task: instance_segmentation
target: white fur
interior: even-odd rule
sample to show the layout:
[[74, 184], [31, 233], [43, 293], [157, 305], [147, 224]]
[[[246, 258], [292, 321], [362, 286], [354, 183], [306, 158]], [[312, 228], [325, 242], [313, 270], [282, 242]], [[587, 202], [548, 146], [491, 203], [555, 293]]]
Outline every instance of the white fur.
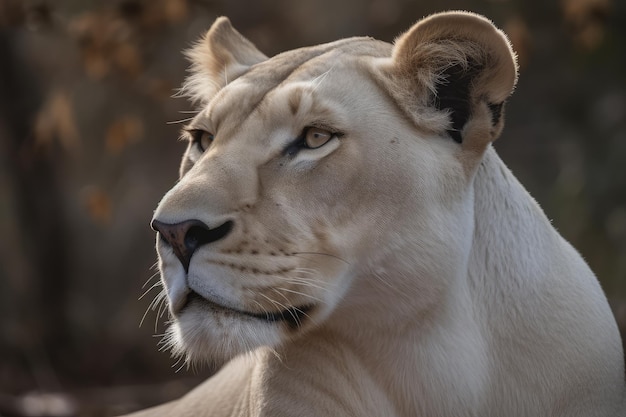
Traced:
[[[174, 319], [169, 338], [174, 354], [225, 365], [218, 374], [180, 400], [140, 413], [136, 416], [298, 416], [617, 417], [626, 415], [623, 354], [618, 329], [600, 286], [581, 256], [556, 232], [539, 207], [500, 160], [491, 145], [502, 129], [502, 120], [489, 110], [512, 92], [516, 78], [516, 64], [506, 37], [484, 18], [463, 12], [429, 16], [403, 35], [394, 48], [370, 39], [355, 39], [298, 51], [268, 60], [249, 73], [239, 67], [240, 79], [224, 86], [192, 124], [192, 128], [210, 130], [217, 139], [203, 154], [190, 142], [179, 183], [161, 200], [154, 217], [165, 224], [197, 219], [214, 228], [230, 219], [236, 227], [223, 239], [200, 247], [193, 255], [187, 275], [169, 246], [159, 239], [160, 266]], [[441, 55], [467, 63], [477, 59], [484, 64], [470, 86], [467, 100], [473, 105], [459, 145], [448, 136], [450, 109], [436, 109], [431, 102], [447, 64]], [[221, 18], [206, 39], [243, 50], [230, 53], [224, 67], [239, 65], [238, 58], [257, 63], [261, 56]], [[325, 146], [291, 155], [284, 148], [310, 124], [340, 133]], [[299, 326], [263, 321], [231, 310], [261, 313], [314, 304]], [[281, 61], [303, 63], [270, 88], [251, 81], [256, 69], [270, 79]], [[208, 61], [213, 75], [224, 72], [212, 54], [221, 47], [211, 44], [207, 52], [196, 46], [196, 72]], [[189, 290], [203, 297], [186, 305]], [[201, 71], [192, 78], [198, 88]]]

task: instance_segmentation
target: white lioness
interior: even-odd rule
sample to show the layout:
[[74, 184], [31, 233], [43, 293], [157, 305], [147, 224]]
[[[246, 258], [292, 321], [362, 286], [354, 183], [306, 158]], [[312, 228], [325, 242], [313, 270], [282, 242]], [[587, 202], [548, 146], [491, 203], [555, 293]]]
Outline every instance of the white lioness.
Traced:
[[182, 163], [180, 181], [165, 195], [154, 215], [161, 274], [173, 319], [169, 334], [172, 351], [190, 361], [207, 361], [224, 366], [216, 375], [182, 399], [139, 413], [135, 416], [411, 416], [486, 417], [623, 416], [625, 391], [623, 354], [617, 327], [598, 281], [580, 256], [554, 229], [543, 213], [490, 146], [503, 129], [503, 107], [517, 80], [516, 59], [505, 36], [486, 19], [475, 14], [458, 12], [433, 15], [420, 21], [392, 45], [368, 38], [353, 38], [283, 53], [268, 59], [221, 17], [191, 52], [192, 74], [184, 89], [203, 106], [187, 129], [189, 145]]

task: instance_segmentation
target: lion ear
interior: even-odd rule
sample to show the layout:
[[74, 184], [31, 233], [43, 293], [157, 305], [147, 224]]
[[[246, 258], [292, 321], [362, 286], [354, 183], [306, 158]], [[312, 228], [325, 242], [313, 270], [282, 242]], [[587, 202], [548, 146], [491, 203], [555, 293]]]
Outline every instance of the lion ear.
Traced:
[[513, 90], [517, 79], [517, 65], [515, 55], [505, 34], [499, 30], [486, 18], [472, 13], [462, 12], [447, 12], [430, 16], [420, 21], [397, 39], [393, 50], [392, 61], [387, 70], [387, 77], [393, 85], [392, 92], [398, 101], [418, 124], [425, 120], [431, 129], [444, 130], [456, 141], [469, 148], [482, 151], [486, 145], [498, 137], [503, 127], [503, 105]]
[[233, 28], [228, 18], [220, 16], [213, 24], [204, 37], [199, 40], [190, 50], [186, 51], [186, 55], [191, 62], [190, 75], [186, 80], [181, 93], [195, 101], [206, 103], [222, 88], [227, 84], [242, 75], [252, 66], [268, 59], [264, 54], [257, 49], [255, 45]]

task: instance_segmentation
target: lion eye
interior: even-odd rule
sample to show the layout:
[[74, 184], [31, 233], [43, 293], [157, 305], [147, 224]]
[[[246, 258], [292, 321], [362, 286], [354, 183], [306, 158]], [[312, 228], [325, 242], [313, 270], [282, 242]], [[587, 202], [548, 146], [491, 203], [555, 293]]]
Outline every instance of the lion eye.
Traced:
[[315, 149], [320, 147], [327, 143], [334, 135], [334, 134], [326, 130], [314, 127], [310, 127], [305, 130], [304, 136], [304, 148]]
[[192, 139], [192, 143], [196, 145], [199, 148], [200, 152], [204, 152], [209, 148], [212, 143], [214, 139], [214, 135], [206, 131], [199, 129], [194, 129], [189, 131], [191, 135]]

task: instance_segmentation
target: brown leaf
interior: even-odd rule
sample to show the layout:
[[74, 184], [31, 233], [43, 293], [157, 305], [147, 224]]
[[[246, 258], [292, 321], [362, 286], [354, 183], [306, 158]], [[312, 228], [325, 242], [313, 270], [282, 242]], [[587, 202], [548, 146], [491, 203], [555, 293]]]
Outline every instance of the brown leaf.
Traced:
[[56, 139], [66, 152], [76, 152], [80, 144], [78, 130], [76, 126], [71, 100], [66, 92], [62, 91], [54, 91], [48, 97], [42, 108], [36, 116], [34, 131], [36, 148], [51, 147]]
[[17, 0], [5, 0], [0, 2], [0, 28], [7, 27], [16, 27], [24, 23], [25, 17], [25, 10], [24, 6], [21, 1]]
[[141, 57], [137, 47], [133, 44], [129, 43], [118, 43], [114, 49], [114, 57], [117, 67], [134, 78], [140, 74], [142, 66]]
[[611, 0], [562, 0], [561, 5], [564, 18], [576, 43], [583, 48], [590, 50], [597, 48], [603, 41], [605, 37], [605, 29], [606, 21], [611, 9]]
[[91, 219], [96, 223], [104, 225], [110, 223], [112, 216], [112, 207], [111, 200], [105, 192], [96, 186], [93, 186], [86, 189], [84, 197], [84, 205], [87, 212]]
[[188, 5], [187, 0], [163, 0], [163, 11], [165, 18], [168, 22], [173, 24], [182, 22], [187, 18], [188, 14]]
[[83, 64], [88, 77], [94, 80], [102, 80], [110, 71], [110, 64], [100, 49], [92, 46], [83, 49]]
[[518, 63], [521, 68], [525, 67], [529, 61], [532, 41], [531, 33], [525, 21], [518, 17], [514, 17], [507, 21], [504, 26], [504, 30], [508, 36], [518, 57]]
[[149, 78], [145, 77], [146, 79], [145, 87], [145, 91], [150, 94], [154, 98], [160, 100], [165, 99], [169, 99], [174, 92], [174, 83], [166, 79], [158, 78]]
[[106, 134], [105, 143], [106, 151], [112, 154], [118, 154], [126, 147], [130, 144], [141, 140], [143, 133], [143, 122], [137, 116], [122, 116], [113, 122], [109, 127]]
[[78, 17], [74, 18], [69, 26], [70, 32], [78, 41], [86, 73], [91, 78], [99, 80], [105, 77], [114, 69], [120, 70], [133, 77], [139, 74], [141, 67], [141, 58], [137, 47], [133, 42], [133, 28], [125, 21], [118, 18], [112, 13], [105, 11], [98, 14], [88, 12]]

